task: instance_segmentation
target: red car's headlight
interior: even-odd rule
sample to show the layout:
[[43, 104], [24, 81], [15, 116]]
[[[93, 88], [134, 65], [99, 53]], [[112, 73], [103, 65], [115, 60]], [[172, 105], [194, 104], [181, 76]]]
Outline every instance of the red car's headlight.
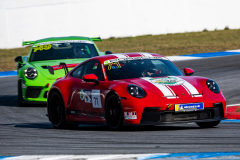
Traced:
[[127, 90], [130, 95], [136, 98], [144, 98], [145, 96], [145, 91], [140, 87], [136, 85], [132, 84], [131, 84], [127, 86]]
[[207, 85], [210, 90], [215, 93], [219, 93], [220, 91], [218, 84], [214, 81], [210, 79], [209, 78], [206, 82]]

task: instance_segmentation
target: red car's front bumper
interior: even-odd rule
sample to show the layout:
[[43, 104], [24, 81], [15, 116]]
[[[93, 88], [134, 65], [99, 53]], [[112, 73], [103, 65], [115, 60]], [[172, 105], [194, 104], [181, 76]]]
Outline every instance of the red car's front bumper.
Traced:
[[[187, 99], [167, 99], [163, 101], [161, 100], [140, 99], [134, 100], [135, 99], [130, 100], [124, 99], [121, 100], [124, 114], [124, 124], [135, 124], [152, 125], [156, 125], [164, 123], [192, 122], [218, 121], [221, 120], [226, 119], [226, 99], [222, 96], [218, 96], [218, 98], [205, 97], [201, 97], [195, 98], [191, 100]], [[204, 109], [195, 111], [187, 112], [175, 112], [174, 104], [195, 103], [199, 102], [203, 102], [204, 106]]]

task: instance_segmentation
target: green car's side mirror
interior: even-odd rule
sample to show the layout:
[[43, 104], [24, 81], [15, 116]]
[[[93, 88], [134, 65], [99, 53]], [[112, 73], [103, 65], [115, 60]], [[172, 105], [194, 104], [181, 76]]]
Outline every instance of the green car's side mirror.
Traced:
[[106, 51], [105, 53], [106, 55], [109, 54], [114, 54], [110, 51]]
[[18, 56], [15, 58], [15, 62], [19, 62], [18, 63], [23, 65], [24, 64], [25, 64], [23, 60], [23, 57], [22, 56]]

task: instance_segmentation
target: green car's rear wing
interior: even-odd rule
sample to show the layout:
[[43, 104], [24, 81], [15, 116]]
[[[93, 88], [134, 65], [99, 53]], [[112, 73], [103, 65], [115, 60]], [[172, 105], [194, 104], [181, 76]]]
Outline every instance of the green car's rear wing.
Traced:
[[[35, 43], [35, 41], [23, 41], [22, 45], [24, 46], [29, 45], [31, 45]], [[100, 37], [92, 37], [91, 39], [94, 41], [102, 41]]]
[[26, 45], [30, 45], [34, 44], [35, 41], [24, 41], [22, 45], [25, 46]]
[[94, 40], [92, 41], [102, 41], [100, 37], [94, 37], [90, 39]]

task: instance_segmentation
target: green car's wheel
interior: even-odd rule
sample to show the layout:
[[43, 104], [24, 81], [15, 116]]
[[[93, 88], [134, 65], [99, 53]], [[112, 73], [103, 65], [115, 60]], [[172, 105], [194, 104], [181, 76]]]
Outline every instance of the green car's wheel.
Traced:
[[106, 102], [105, 113], [107, 125], [113, 130], [120, 130], [122, 128], [123, 124], [123, 113], [121, 103], [117, 95], [113, 94], [109, 96]]
[[19, 106], [21, 106], [25, 103], [23, 103], [22, 93], [21, 80], [19, 80], [18, 83], [18, 100]]
[[211, 128], [216, 126], [221, 122], [219, 121], [215, 121], [213, 122], [198, 122], [196, 123], [199, 127], [204, 128]]
[[60, 94], [56, 91], [53, 91], [50, 96], [49, 98], [48, 107], [49, 119], [54, 127], [54, 128], [59, 129], [74, 128], [78, 127], [78, 124], [68, 124], [66, 120], [65, 111], [65, 109], [63, 101]]

